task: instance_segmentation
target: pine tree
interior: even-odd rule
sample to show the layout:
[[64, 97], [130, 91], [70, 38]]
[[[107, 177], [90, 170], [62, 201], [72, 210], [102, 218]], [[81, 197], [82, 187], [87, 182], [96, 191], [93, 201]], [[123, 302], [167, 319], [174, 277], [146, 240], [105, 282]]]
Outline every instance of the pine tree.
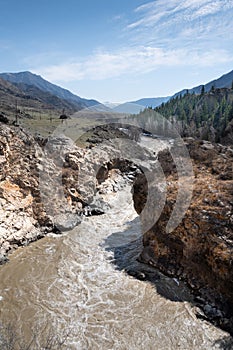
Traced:
[[213, 94], [215, 91], [215, 86], [213, 85], [212, 84], [210, 92], [211, 91]]

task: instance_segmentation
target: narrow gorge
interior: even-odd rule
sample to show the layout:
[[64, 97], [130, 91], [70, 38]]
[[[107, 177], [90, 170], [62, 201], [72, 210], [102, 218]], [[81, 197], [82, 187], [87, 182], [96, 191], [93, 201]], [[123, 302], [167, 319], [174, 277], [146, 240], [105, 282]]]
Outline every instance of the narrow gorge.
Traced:
[[[171, 156], [172, 140], [152, 138], [145, 135], [141, 137], [140, 146], [153, 164], [160, 164], [166, 177], [166, 201], [159, 218], [150, 229], [143, 233], [139, 217], [148, 200], [148, 183], [143, 171], [145, 164], [129, 160], [115, 145], [123, 138], [128, 152], [131, 147], [136, 160], [137, 142], [128, 141], [123, 130], [99, 127], [96, 132], [98, 140], [91, 138], [87, 148], [80, 148], [68, 139], [62, 137], [51, 140], [28, 135], [23, 129], [0, 124], [0, 243], [1, 275], [0, 304], [0, 323], [17, 321], [19, 335], [30, 341], [32, 336], [31, 325], [39, 327], [38, 341], [42, 343], [48, 324], [61, 334], [64, 329], [68, 332], [66, 349], [146, 349], [198, 349], [207, 348], [220, 349], [231, 341], [230, 335], [233, 331], [232, 258], [233, 243], [232, 230], [233, 223], [232, 210], [233, 180], [232, 176], [233, 150], [229, 147], [189, 138], [184, 140], [192, 161], [194, 173], [194, 185], [191, 203], [183, 219], [170, 234], [165, 230], [174, 207], [178, 190], [178, 178], [176, 166]], [[164, 194], [159, 182], [155, 185], [158, 204]], [[59, 172], [62, 180], [63, 194], [59, 193]], [[60, 159], [56, 156], [59, 150]]]

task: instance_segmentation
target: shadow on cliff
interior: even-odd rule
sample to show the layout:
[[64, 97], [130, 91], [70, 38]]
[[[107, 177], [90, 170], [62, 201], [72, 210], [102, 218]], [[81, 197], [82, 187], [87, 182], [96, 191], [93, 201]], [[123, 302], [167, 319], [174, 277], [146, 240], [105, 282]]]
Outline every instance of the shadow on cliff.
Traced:
[[153, 285], [161, 296], [172, 301], [181, 302], [186, 301], [193, 302], [193, 296], [188, 288], [184, 283], [177, 280], [177, 279], [166, 276], [153, 267], [143, 263], [137, 260], [143, 248], [142, 237], [139, 233], [140, 231], [140, 222], [138, 217], [132, 221], [125, 224], [125, 230], [121, 232], [116, 232], [112, 234], [105, 240], [104, 244], [105, 250], [113, 252], [113, 258], [112, 262], [118, 270], [122, 271], [135, 278], [149, 282]]
[[233, 338], [231, 336], [227, 336], [223, 338], [218, 340], [214, 343], [214, 345], [219, 347], [219, 349], [226, 350], [232, 350], [233, 348]]
[[[208, 317], [201, 311], [205, 305], [197, 301], [197, 298], [189, 287], [183, 282], [171, 277], [165, 275], [156, 268], [141, 262], [138, 259], [143, 248], [142, 237], [140, 233], [140, 222], [138, 217], [132, 221], [126, 222], [124, 231], [112, 233], [109, 237], [106, 238], [103, 245], [106, 250], [113, 252], [113, 257], [110, 263], [114, 264], [117, 270], [123, 271], [134, 278], [147, 282], [156, 288], [157, 293], [168, 300], [176, 302], [189, 302], [194, 308], [195, 306], [194, 315], [196, 312], [196, 317], [209, 322], [218, 327], [220, 324], [210, 317]], [[213, 344], [219, 347], [219, 349], [233, 350], [233, 336], [226, 337], [219, 339]], [[229, 332], [228, 327], [221, 326], [219, 327]]]

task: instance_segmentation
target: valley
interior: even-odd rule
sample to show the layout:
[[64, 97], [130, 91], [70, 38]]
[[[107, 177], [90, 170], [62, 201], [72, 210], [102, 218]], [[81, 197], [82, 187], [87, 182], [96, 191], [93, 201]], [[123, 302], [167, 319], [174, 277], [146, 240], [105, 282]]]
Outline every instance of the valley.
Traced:
[[[187, 93], [179, 97], [175, 97], [155, 108], [147, 108], [139, 114], [118, 113], [97, 103], [70, 98], [70, 94], [47, 84], [37, 76], [28, 73], [19, 75], [33, 80], [17, 82], [10, 76], [0, 79], [0, 113], [8, 119], [0, 121], [0, 258], [1, 264], [0, 321], [4, 326], [9, 321], [17, 330], [18, 337], [28, 344], [32, 341], [33, 349], [40, 349], [52, 332], [54, 337], [64, 336], [64, 349], [123, 349], [129, 345], [130, 349], [150, 349], [152, 342], [160, 349], [217, 349], [232, 345], [233, 304], [232, 285], [232, 200], [233, 186], [232, 169], [233, 155], [231, 134], [232, 130], [232, 106], [233, 96], [231, 87], [222, 87], [195, 94]], [[48, 86], [60, 96], [41, 90], [42, 85], [32, 85], [35, 80]], [[216, 138], [211, 138], [209, 132], [211, 126], [216, 129]], [[31, 330], [31, 324], [40, 329], [36, 337]], [[7, 341], [5, 332], [0, 341]], [[192, 121], [196, 126], [190, 128]]]

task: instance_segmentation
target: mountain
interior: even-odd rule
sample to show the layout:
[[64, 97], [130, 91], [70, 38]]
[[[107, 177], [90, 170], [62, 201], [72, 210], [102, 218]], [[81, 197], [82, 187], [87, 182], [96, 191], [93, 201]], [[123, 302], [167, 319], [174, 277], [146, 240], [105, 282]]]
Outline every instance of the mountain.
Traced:
[[162, 104], [163, 103], [167, 102], [171, 97], [172, 96], [167, 96], [169, 97], [163, 97], [147, 98], [143, 98], [136, 101], [132, 101], [131, 103], [140, 105], [146, 107], [150, 107], [154, 108]]
[[122, 103], [116, 103], [107, 101], [103, 103], [105, 104], [104, 105], [108, 108], [112, 109], [120, 105]]
[[85, 108], [96, 105], [101, 104], [95, 100], [90, 100], [82, 98], [72, 93], [68, 90], [51, 83], [40, 76], [27, 71], [24, 72], [14, 73], [0, 73], [0, 78], [1, 78], [13, 84], [22, 84], [30, 86], [34, 86], [42, 91], [49, 93], [57, 97], [72, 103], [72, 104], [77, 106], [78, 109]]
[[[232, 144], [233, 140], [233, 88], [225, 88], [213, 88], [208, 92], [201, 91], [203, 92], [199, 94], [186, 93], [182, 96], [177, 95], [166, 103], [156, 108], [153, 112], [157, 112], [174, 124], [174, 125], [183, 138], [189, 136], [214, 142]], [[219, 81], [218, 86], [226, 83]]]
[[14, 83], [14, 84], [18, 89], [31, 98], [37, 99], [46, 104], [52, 106], [57, 109], [65, 109], [71, 111], [76, 111], [79, 106], [79, 109], [83, 108], [81, 103], [78, 105], [77, 103], [61, 98], [60, 98], [53, 94], [40, 89], [33, 85], [29, 85], [22, 83]]
[[233, 70], [223, 75], [219, 78], [213, 80], [208, 83], [204, 84], [205, 85], [200, 85], [190, 89], [184, 89], [178, 92], [171, 97], [173, 98], [177, 96], [183, 96], [187, 91], [190, 93], [200, 94], [203, 87], [204, 86], [205, 93], [210, 91], [212, 87], [217, 88], [230, 88], [232, 87], [233, 77]]
[[143, 98], [136, 101], [128, 102], [124, 102], [126, 103], [115, 105], [117, 106], [112, 105], [111, 107], [114, 112], [132, 114], [137, 114], [144, 110], [146, 108], [150, 107], [155, 108], [163, 103], [167, 102], [171, 97], [158, 97], [154, 98]]
[[4, 95], [13, 95], [21, 97], [21, 95], [23, 95], [22, 91], [16, 87], [16, 86], [1, 78], [0, 79], [0, 90], [1, 102]]
[[76, 104], [64, 99], [59, 98], [51, 93], [47, 92], [41, 90], [35, 86], [22, 83], [11, 83], [8, 81], [0, 78], [0, 104], [1, 112], [8, 114], [15, 114], [16, 107], [16, 103], [22, 109], [27, 110], [31, 109], [39, 111], [47, 109], [48, 110], [56, 110], [59, 114], [64, 108], [68, 113], [73, 113], [79, 109], [79, 111], [82, 107]]
[[1, 78], [0, 79], [0, 106], [1, 112], [5, 112], [10, 113], [13, 111], [15, 114], [16, 106], [16, 102], [22, 106], [26, 106], [26, 105], [31, 107], [32, 105], [36, 108], [40, 108], [41, 102], [36, 98], [31, 98], [33, 97], [26, 94], [16, 86], [5, 80]]
[[144, 110], [145, 108], [145, 106], [138, 104], [130, 102], [127, 102], [122, 104], [115, 106], [117, 107], [112, 108], [112, 111], [115, 112], [120, 113], [133, 114], [137, 114]]
[[[163, 103], [165, 103], [171, 99], [181, 95], [182, 96], [186, 94], [187, 92], [191, 93], [200, 94], [203, 87], [203, 85], [199, 85], [190, 89], [184, 89], [176, 93], [172, 96], [162, 97], [148, 98], [144, 98], [134, 101], [129, 102], [129, 103], [136, 104], [143, 106], [146, 108], [149, 107], [155, 108], [159, 106]], [[228, 73], [225, 74], [219, 78], [213, 80], [209, 82], [204, 85], [205, 92], [209, 92], [213, 86], [216, 88], [231, 88], [233, 80], [233, 70]]]

